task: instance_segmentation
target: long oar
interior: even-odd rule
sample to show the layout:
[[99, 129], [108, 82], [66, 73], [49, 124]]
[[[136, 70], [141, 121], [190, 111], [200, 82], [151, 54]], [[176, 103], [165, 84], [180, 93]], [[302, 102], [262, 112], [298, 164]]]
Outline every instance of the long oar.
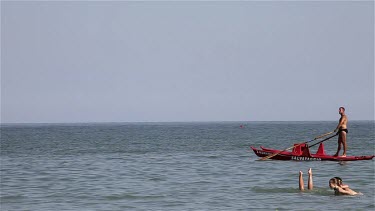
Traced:
[[333, 131], [326, 133], [317, 137], [316, 137], [313, 139], [309, 141], [301, 143], [297, 145], [295, 145], [291, 147], [285, 149], [276, 153], [263, 157], [257, 160], [265, 160], [273, 157], [285, 151], [301, 145], [304, 144], [314, 141], [320, 138], [324, 137], [333, 133], [335, 132]]
[[320, 141], [310, 146], [309, 147], [309, 148], [321, 143], [334, 137], [338, 135], [339, 134], [334, 134], [336, 135], [331, 136]]

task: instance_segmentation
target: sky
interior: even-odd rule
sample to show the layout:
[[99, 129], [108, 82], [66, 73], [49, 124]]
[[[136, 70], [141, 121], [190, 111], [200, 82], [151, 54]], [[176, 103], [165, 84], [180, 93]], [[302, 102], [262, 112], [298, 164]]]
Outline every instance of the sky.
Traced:
[[374, 1], [209, 1], [202, 2], [174, 1], [1, 1], [1, 123], [136, 122], [235, 121], [334, 121], [339, 120], [338, 107], [345, 106], [349, 120], [374, 120]]

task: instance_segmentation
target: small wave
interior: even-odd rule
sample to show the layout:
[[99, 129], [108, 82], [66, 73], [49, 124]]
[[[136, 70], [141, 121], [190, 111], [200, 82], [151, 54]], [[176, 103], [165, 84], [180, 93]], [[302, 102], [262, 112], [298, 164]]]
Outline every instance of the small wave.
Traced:
[[253, 191], [257, 193], [296, 193], [300, 192], [300, 190], [296, 188], [267, 188], [256, 186], [252, 188]]
[[123, 194], [117, 194], [111, 195], [104, 197], [108, 200], [124, 200], [131, 199], [129, 200], [144, 199], [153, 199], [164, 198], [164, 196], [160, 195], [141, 195], [125, 193]]
[[195, 158], [199, 158], [210, 159], [214, 159], [221, 158], [224, 156], [222, 155], [218, 155], [210, 154], [207, 154], [203, 155], [198, 155], [193, 157]]
[[4, 202], [6, 200], [15, 200], [27, 198], [25, 196], [21, 195], [4, 195], [6, 196], [1, 196], [0, 199], [0, 201]]
[[375, 204], [373, 204], [366, 206], [370, 209], [368, 210], [374, 210], [375, 206]]
[[152, 181], [157, 182], [163, 181], [166, 181], [166, 179], [162, 178], [154, 177], [156, 178], [151, 178], [148, 180]]
[[257, 193], [309, 193], [313, 195], [322, 195], [326, 196], [333, 195], [333, 192], [324, 188], [315, 188], [312, 190], [304, 189], [306, 190], [302, 191], [297, 188], [267, 188], [256, 186], [257, 187], [253, 187], [252, 190]]
[[191, 184], [199, 185], [212, 184], [213, 182], [206, 180], [202, 180], [200, 181], [192, 182]]
[[324, 196], [329, 196], [334, 195], [334, 194], [333, 190], [331, 190], [324, 188], [315, 188], [315, 186], [313, 190], [307, 190], [307, 191], [312, 193], [310, 194]]
[[206, 158], [213, 159], [220, 158], [223, 156], [221, 155], [207, 155]]

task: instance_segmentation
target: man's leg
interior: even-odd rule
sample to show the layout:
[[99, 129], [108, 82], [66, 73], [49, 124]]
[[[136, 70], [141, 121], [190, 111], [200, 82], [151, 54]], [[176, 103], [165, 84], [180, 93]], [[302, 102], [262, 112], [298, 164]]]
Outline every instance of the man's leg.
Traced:
[[345, 157], [346, 157], [347, 144], [346, 141], [346, 132], [342, 131], [340, 133], [342, 139], [341, 139], [343, 146], [343, 152], [342, 156]]
[[334, 155], [334, 156], [338, 156], [340, 150], [341, 150], [342, 136], [341, 137], [342, 130], [339, 134], [338, 140], [338, 144], [337, 151]]

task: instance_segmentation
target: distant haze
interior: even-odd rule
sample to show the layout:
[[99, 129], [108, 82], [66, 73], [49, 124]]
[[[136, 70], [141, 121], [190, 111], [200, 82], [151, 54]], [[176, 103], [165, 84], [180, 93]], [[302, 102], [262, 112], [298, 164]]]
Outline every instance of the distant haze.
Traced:
[[182, 2], [85, 1], [71, 2], [65, 1], [1, 1], [1, 123], [95, 122], [206, 121], [240, 121], [339, 120], [338, 107], [345, 106], [350, 120], [374, 120], [374, 1], [284, 1], [228, 1]]

